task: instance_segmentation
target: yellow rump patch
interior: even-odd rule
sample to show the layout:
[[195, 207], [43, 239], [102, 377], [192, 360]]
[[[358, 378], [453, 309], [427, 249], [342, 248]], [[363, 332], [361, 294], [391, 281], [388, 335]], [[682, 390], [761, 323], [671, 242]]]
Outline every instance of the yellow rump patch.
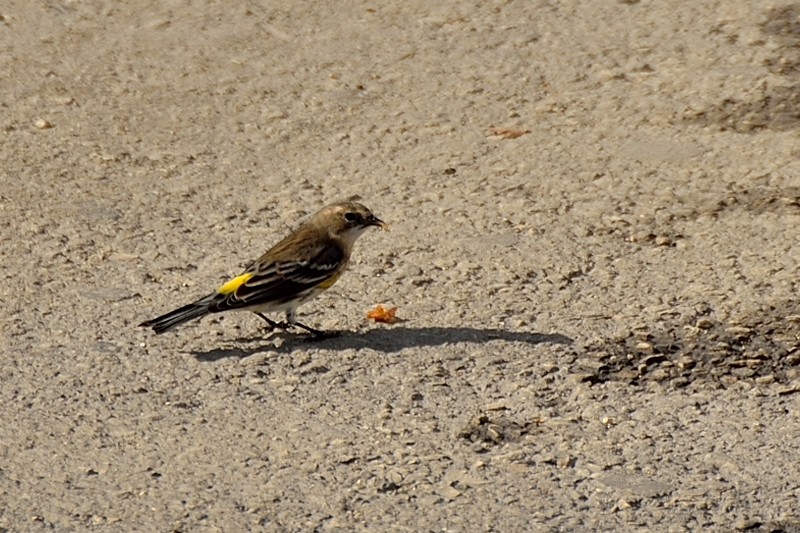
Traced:
[[229, 294], [234, 292], [242, 285], [255, 275], [251, 273], [247, 273], [238, 276], [227, 282], [220, 287], [217, 292], [221, 294]]

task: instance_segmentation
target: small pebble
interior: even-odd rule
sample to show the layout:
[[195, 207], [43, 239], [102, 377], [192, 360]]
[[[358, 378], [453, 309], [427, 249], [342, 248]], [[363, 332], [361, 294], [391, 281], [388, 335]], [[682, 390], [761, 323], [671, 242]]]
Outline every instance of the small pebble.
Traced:
[[636, 350], [643, 353], [653, 353], [653, 346], [651, 343], [647, 342], [640, 342], [636, 344]]
[[710, 329], [713, 327], [714, 323], [710, 320], [706, 318], [702, 318], [697, 321], [696, 326], [697, 328], [702, 329]]

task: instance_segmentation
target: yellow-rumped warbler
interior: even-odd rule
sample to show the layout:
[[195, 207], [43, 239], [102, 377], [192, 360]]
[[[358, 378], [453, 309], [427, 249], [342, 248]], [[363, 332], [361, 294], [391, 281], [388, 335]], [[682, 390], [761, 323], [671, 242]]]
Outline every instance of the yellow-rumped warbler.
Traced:
[[[365, 230], [372, 226], [387, 228], [385, 223], [373, 215], [369, 209], [357, 202], [345, 201], [325, 207], [261, 256], [242, 273], [221, 286], [214, 292], [194, 302], [151, 320], [143, 322], [140, 326], [150, 327], [157, 333], [163, 333], [183, 323], [213, 313], [231, 310], [253, 311], [273, 328], [300, 327], [316, 335], [322, 335], [322, 332], [297, 322], [296, 311], [299, 306], [315, 297], [335, 283], [347, 267], [354, 243]], [[273, 322], [262, 313], [286, 312], [286, 323]]]

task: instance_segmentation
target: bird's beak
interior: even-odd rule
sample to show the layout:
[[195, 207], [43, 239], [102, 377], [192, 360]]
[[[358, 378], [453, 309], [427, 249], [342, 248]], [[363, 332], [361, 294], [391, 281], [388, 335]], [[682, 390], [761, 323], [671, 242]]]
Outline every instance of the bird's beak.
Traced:
[[385, 231], [388, 231], [389, 227], [386, 223], [381, 220], [373, 215], [367, 219], [367, 225], [371, 226], [375, 226], [380, 228]]

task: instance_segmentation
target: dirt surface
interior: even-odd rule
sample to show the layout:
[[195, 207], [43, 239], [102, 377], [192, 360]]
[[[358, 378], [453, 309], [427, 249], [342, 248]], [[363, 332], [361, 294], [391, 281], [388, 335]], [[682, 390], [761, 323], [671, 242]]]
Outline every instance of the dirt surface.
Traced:
[[[1, 267], [0, 312], [0, 531], [800, 531], [800, 249], [800, 3], [741, 1], [559, 0], [468, 2], [268, 2], [178, 1], [154, 2], [5, 0], [0, 6]], [[229, 278], [319, 207], [354, 194], [392, 226], [391, 233], [370, 232], [357, 243], [352, 268], [332, 290], [300, 310], [304, 323], [345, 332], [340, 338], [311, 343], [304, 334], [266, 334], [259, 318], [247, 314], [219, 315], [159, 337], [135, 324], [205, 294]], [[399, 324], [367, 323], [365, 313], [380, 303], [398, 307]]]

